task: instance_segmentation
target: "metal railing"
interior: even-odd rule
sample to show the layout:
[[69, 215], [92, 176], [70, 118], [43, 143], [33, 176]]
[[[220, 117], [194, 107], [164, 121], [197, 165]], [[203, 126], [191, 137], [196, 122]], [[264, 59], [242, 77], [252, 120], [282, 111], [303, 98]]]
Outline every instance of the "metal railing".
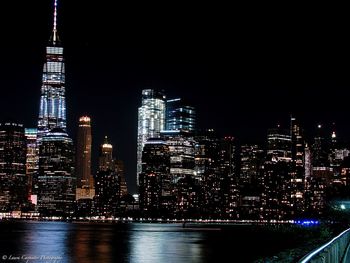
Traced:
[[349, 228], [327, 243], [316, 249], [305, 256], [298, 263], [325, 263], [342, 262], [346, 262], [346, 258], [350, 240], [350, 228]]

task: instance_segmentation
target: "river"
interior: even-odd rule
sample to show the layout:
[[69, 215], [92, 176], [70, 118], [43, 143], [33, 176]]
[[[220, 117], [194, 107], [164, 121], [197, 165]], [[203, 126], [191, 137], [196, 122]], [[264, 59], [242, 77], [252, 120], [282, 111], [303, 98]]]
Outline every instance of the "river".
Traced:
[[117, 224], [101, 223], [79, 223], [28, 221], [9, 222], [3, 221], [0, 225], [0, 255], [2, 262], [41, 262], [59, 263], [68, 262], [90, 263], [103, 262], [142, 262], [159, 263], [182, 262], [251, 262], [264, 256], [270, 256], [283, 249], [294, 246], [298, 241], [292, 236], [268, 230], [263, 227], [241, 226], [217, 226], [213, 227], [203, 226], [187, 226], [183, 228], [181, 224], [168, 224], [134, 223]]

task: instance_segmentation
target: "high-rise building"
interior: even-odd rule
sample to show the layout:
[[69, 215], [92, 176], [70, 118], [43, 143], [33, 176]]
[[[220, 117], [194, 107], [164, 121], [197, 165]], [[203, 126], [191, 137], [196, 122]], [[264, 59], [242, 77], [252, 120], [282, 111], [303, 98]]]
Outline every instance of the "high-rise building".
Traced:
[[311, 154], [311, 150], [307, 143], [306, 145], [305, 143], [304, 162], [305, 169], [304, 167], [305, 177], [306, 179], [311, 177], [312, 173], [312, 165]]
[[172, 200], [171, 190], [169, 189], [171, 182], [169, 178], [170, 172], [170, 164], [169, 147], [163, 139], [149, 138], [144, 146], [142, 156], [142, 172], [139, 179], [139, 196], [140, 208], [144, 216], [150, 217], [171, 216], [174, 208], [169, 207], [169, 203], [174, 203], [175, 200]]
[[23, 126], [24, 125], [10, 122], [6, 123], [0, 124], [0, 211], [13, 211], [22, 209], [26, 203], [28, 195], [26, 169], [26, 140]]
[[108, 139], [106, 135], [104, 142], [100, 147], [99, 164], [99, 168], [97, 174], [95, 178], [95, 185], [96, 193], [95, 197], [96, 203], [96, 211], [98, 215], [107, 216], [107, 217], [116, 215], [118, 212], [118, 207], [120, 199], [121, 194], [120, 181], [120, 177], [117, 172], [117, 171], [113, 157], [113, 145], [108, 142]]
[[57, 31], [57, 0], [54, 1], [54, 17], [52, 34], [50, 39], [49, 44], [46, 48], [46, 61], [43, 67], [42, 83], [41, 90], [40, 106], [38, 124], [38, 138], [40, 142], [43, 135], [54, 128], [60, 128], [66, 131], [66, 112], [65, 89], [65, 69], [63, 53], [63, 49]]
[[175, 181], [179, 180], [179, 179], [188, 175], [193, 177], [195, 172], [194, 167], [195, 169], [195, 142], [193, 137], [189, 137], [186, 133], [176, 130], [174, 131], [162, 131], [161, 136], [169, 147], [170, 161], [171, 166], [170, 172]]
[[142, 92], [142, 101], [141, 106], [138, 110], [138, 126], [137, 149], [137, 183], [139, 184], [138, 177], [142, 170], [142, 154], [143, 148], [146, 142], [150, 138], [160, 138], [160, 131], [165, 129], [165, 96], [163, 92], [151, 89], [143, 89]]
[[348, 149], [339, 141], [334, 126], [331, 134], [331, 138], [330, 147], [328, 155], [330, 166], [333, 170], [334, 178], [333, 177], [333, 182], [337, 182], [341, 183], [342, 180], [340, 179], [341, 169], [341, 165], [345, 157], [349, 156], [349, 149]]
[[310, 205], [310, 209], [313, 213], [317, 214], [321, 214], [324, 209], [325, 205], [326, 197], [326, 188], [331, 184], [333, 177], [333, 170], [330, 166], [329, 158], [330, 148], [330, 140], [326, 137], [326, 133], [324, 127], [320, 124], [319, 124], [316, 131], [316, 135], [314, 138], [313, 143], [311, 147], [311, 155], [312, 175], [309, 190], [312, 196], [312, 200]]
[[116, 160], [114, 161], [115, 165], [115, 168], [116, 172], [120, 178], [120, 191], [121, 196], [124, 196], [128, 194], [127, 185], [125, 177], [125, 172], [124, 174], [125, 169], [124, 162], [121, 160]]
[[248, 185], [252, 184], [253, 181], [256, 181], [259, 173], [259, 167], [263, 157], [263, 151], [258, 145], [252, 144], [241, 145], [240, 158], [240, 185]]
[[216, 133], [212, 128], [197, 135], [195, 139], [196, 140], [195, 151], [195, 165], [196, 178], [199, 182], [201, 190], [200, 204], [201, 213], [204, 217], [217, 218], [237, 218], [238, 214], [238, 201], [239, 194], [237, 184], [237, 178], [235, 172], [235, 151], [234, 138], [230, 136], [227, 136], [223, 138]]
[[293, 161], [297, 167], [304, 167], [304, 155], [305, 143], [304, 141], [302, 129], [299, 123], [296, 119], [295, 117], [291, 117], [291, 147], [292, 145], [291, 152], [291, 156]]
[[272, 161], [268, 160], [264, 163], [262, 172], [264, 177], [263, 178], [263, 184], [262, 203], [263, 211], [262, 216], [267, 219], [289, 219], [292, 215], [293, 208], [291, 205], [291, 192], [292, 164], [291, 162], [279, 160], [280, 161]]
[[[170, 171], [168, 175], [163, 177], [162, 182], [162, 190], [163, 206], [171, 207], [175, 208], [175, 214], [179, 216], [190, 216], [189, 213], [190, 213], [199, 207], [199, 193], [195, 192], [196, 187], [195, 176], [195, 142], [193, 136], [189, 136], [188, 131], [176, 130], [161, 131], [161, 136], [169, 148], [170, 164]], [[172, 202], [176, 199], [176, 203]]]
[[284, 161], [291, 161], [291, 138], [290, 131], [286, 129], [282, 129], [278, 124], [277, 128], [271, 129], [268, 130], [267, 139], [267, 155], [268, 159], [276, 162], [281, 160]]
[[100, 148], [99, 163], [99, 171], [103, 171], [112, 170], [114, 169], [113, 156], [113, 145], [108, 142], [108, 138], [109, 137], [105, 136], [104, 141]]
[[37, 129], [35, 128], [25, 128], [25, 133], [27, 146], [26, 165], [26, 172], [28, 180], [28, 194], [31, 198], [31, 195], [36, 195], [37, 187], [38, 187], [37, 182], [38, 177], [39, 159], [39, 148], [37, 142]]
[[39, 150], [39, 165], [38, 188], [38, 201], [39, 211], [42, 215], [55, 216], [70, 216], [74, 211], [74, 205], [76, 189], [76, 178], [74, 172], [74, 151], [72, 139], [70, 139], [65, 131], [59, 128], [56, 128], [43, 135]]
[[277, 128], [268, 130], [267, 141], [267, 158], [263, 165], [263, 184], [264, 190], [262, 194], [262, 204], [264, 208], [263, 217], [270, 219], [285, 219], [290, 217], [292, 213], [291, 186], [291, 182], [293, 175], [293, 168], [291, 154], [292, 145], [290, 131], [283, 129], [278, 126]]
[[46, 60], [43, 69], [39, 115], [38, 120], [38, 128], [37, 139], [39, 147], [39, 156], [38, 193], [38, 208], [42, 215], [70, 216], [73, 212], [76, 190], [76, 179], [74, 171], [74, 152], [73, 143], [66, 132], [66, 111], [65, 88], [65, 67], [63, 53], [63, 48], [57, 32], [57, 11], [58, 9], [57, 0], [54, 0], [53, 28], [52, 33], [46, 51]]
[[223, 138], [221, 138], [219, 160], [219, 169], [221, 176], [221, 194], [222, 210], [222, 214], [226, 217], [231, 218], [235, 218], [239, 217], [238, 213], [239, 199], [240, 194], [238, 188], [239, 178], [236, 173], [236, 160], [235, 156], [236, 150], [234, 136], [226, 136]]
[[318, 168], [326, 167], [330, 167], [328, 155], [330, 148], [329, 139], [328, 141], [325, 134], [325, 130], [320, 123], [317, 127], [316, 135], [313, 142], [311, 149], [312, 149], [312, 164], [313, 168], [316, 168], [316, 170], [320, 170]]
[[241, 198], [240, 211], [240, 217], [247, 219], [260, 219], [261, 200], [261, 196], [263, 188], [262, 180], [261, 176], [261, 165], [263, 164], [264, 156], [264, 152], [258, 145], [254, 144], [246, 144], [241, 146], [240, 157], [240, 171], [239, 186]]
[[178, 130], [178, 131], [194, 133], [195, 129], [195, 119], [196, 117], [195, 108], [180, 98], [168, 100], [166, 102], [166, 125], [165, 129], [168, 130]]
[[305, 160], [306, 162], [305, 153], [305, 144], [303, 136], [303, 132], [301, 126], [299, 122], [295, 117], [291, 116], [291, 132], [290, 130], [291, 138], [291, 154], [292, 160], [291, 183], [291, 205], [293, 209], [293, 213], [297, 215], [302, 214], [305, 210], [305, 192], [306, 188], [305, 171]]
[[84, 198], [92, 199], [95, 193], [94, 190], [94, 180], [91, 171], [91, 149], [92, 145], [91, 126], [91, 121], [90, 117], [84, 116], [79, 119], [78, 135], [77, 137], [76, 160], [76, 165], [77, 187], [76, 198], [79, 199], [86, 199]]

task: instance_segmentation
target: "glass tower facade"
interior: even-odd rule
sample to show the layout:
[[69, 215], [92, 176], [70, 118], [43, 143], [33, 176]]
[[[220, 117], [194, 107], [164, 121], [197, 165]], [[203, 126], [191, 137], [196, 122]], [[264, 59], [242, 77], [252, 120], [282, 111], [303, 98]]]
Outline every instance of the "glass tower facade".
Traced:
[[137, 183], [140, 184], [138, 179], [139, 175], [142, 171], [142, 154], [143, 148], [148, 138], [160, 138], [160, 131], [165, 129], [165, 96], [162, 91], [158, 91], [151, 89], [144, 89], [142, 92], [142, 103], [138, 110], [138, 126], [137, 149]]
[[74, 150], [72, 140], [66, 132], [66, 112], [65, 89], [65, 69], [62, 45], [57, 33], [57, 0], [54, 3], [53, 27], [52, 34], [46, 49], [46, 60], [43, 69], [39, 115], [38, 120], [38, 132], [37, 137], [39, 149], [39, 169], [37, 185], [38, 208], [41, 215], [54, 216], [69, 216], [73, 212], [76, 193], [76, 179], [74, 171]]
[[54, 23], [52, 35], [49, 44], [46, 48], [46, 61], [43, 67], [42, 83], [38, 124], [38, 138], [40, 142], [43, 135], [54, 128], [60, 128], [64, 130], [66, 129], [66, 112], [65, 89], [65, 69], [63, 53], [63, 47], [62, 47], [57, 34], [56, 20], [57, 16], [57, 0], [55, 0], [54, 11]]
[[189, 132], [194, 133], [195, 129], [195, 116], [196, 118], [194, 106], [193, 107], [187, 103], [186, 103], [180, 98], [175, 99], [167, 100], [166, 105], [166, 130], [176, 130]]

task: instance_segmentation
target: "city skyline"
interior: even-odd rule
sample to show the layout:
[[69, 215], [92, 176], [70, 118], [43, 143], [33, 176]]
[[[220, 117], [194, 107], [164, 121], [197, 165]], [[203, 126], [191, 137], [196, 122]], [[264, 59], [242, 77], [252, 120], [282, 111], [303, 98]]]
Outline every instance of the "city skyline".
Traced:
[[[218, 129], [221, 133], [232, 135], [240, 140], [255, 140], [265, 142], [267, 129], [279, 122], [288, 124], [290, 113], [295, 113], [307, 131], [322, 121], [329, 124], [335, 121], [341, 137], [349, 139], [350, 128], [347, 123], [348, 107], [345, 74], [348, 68], [345, 63], [348, 53], [342, 53], [345, 44], [340, 35], [332, 41], [307, 35], [307, 29], [302, 29], [299, 34], [290, 34], [296, 38], [289, 44], [287, 31], [280, 39], [277, 29], [267, 33], [266, 41], [259, 46], [253, 45], [255, 38], [240, 30], [236, 39], [246, 38], [230, 48], [229, 34], [223, 34], [229, 25], [223, 26], [218, 31], [217, 42], [212, 45], [204, 40], [206, 23], [195, 28], [197, 15], [186, 14], [184, 22], [175, 23], [169, 18], [162, 17], [170, 29], [165, 32], [155, 20], [138, 27], [138, 23], [118, 27], [123, 20], [120, 16], [115, 22], [113, 13], [105, 7], [97, 7], [97, 17], [92, 16], [93, 5], [60, 1], [59, 6], [58, 30], [64, 45], [67, 71], [66, 87], [67, 97], [68, 132], [75, 141], [78, 117], [86, 114], [92, 118], [93, 154], [93, 167], [97, 162], [97, 148], [107, 134], [116, 150], [115, 155], [126, 162], [126, 176], [131, 192], [136, 192], [136, 152], [136, 148], [137, 126], [137, 109], [141, 103], [141, 89], [148, 88], [164, 89], [169, 99], [179, 97], [193, 101], [198, 117], [198, 127]], [[2, 77], [1, 122], [8, 118], [24, 124], [26, 128], [36, 127], [40, 93], [42, 67], [46, 46], [52, 27], [52, 0], [45, 3], [32, 3], [19, 6], [9, 4], [9, 10], [17, 10], [15, 18], [27, 31], [15, 25], [10, 29], [4, 29], [4, 47], [6, 51], [1, 66]], [[149, 30], [145, 29], [154, 24], [159, 26]], [[261, 32], [255, 32], [254, 36], [263, 36]], [[113, 30], [121, 36], [113, 36]], [[333, 34], [340, 33], [339, 27]], [[142, 16], [135, 21], [142, 21]], [[279, 40], [281, 44], [273, 44]], [[102, 17], [103, 12], [108, 15]]]

